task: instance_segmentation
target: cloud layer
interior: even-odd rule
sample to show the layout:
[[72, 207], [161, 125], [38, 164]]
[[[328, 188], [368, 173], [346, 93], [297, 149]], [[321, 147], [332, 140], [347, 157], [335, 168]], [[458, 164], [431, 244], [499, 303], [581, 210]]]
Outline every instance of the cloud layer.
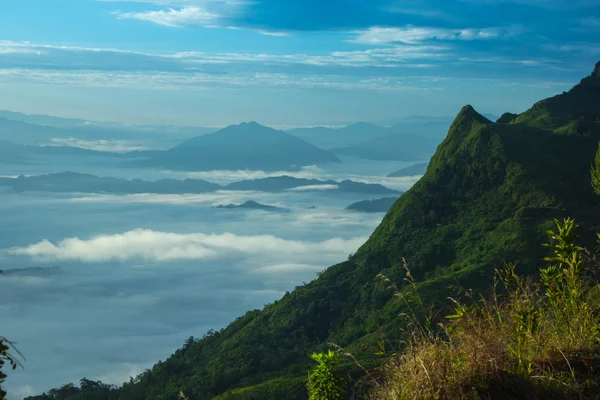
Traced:
[[334, 239], [318, 243], [308, 243], [296, 241], [283, 240], [271, 235], [253, 236], [240, 236], [228, 233], [218, 235], [201, 233], [191, 234], [181, 234], [138, 229], [121, 234], [95, 236], [90, 239], [68, 238], [54, 244], [46, 240], [21, 248], [14, 248], [9, 250], [10, 255], [23, 255], [43, 260], [56, 261], [111, 262], [138, 261], [163, 262], [199, 260], [234, 259], [256, 255], [266, 255], [270, 258], [276, 259], [286, 256], [292, 259], [307, 253], [315, 255], [332, 253], [337, 254], [345, 254], [353, 251], [366, 241], [365, 237], [348, 240]]

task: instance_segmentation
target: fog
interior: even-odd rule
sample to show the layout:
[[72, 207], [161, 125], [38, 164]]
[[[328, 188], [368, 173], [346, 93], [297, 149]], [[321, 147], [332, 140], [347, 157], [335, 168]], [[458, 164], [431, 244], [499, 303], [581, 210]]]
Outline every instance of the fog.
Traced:
[[[219, 329], [247, 311], [262, 307], [296, 286], [314, 279], [318, 272], [345, 259], [362, 245], [383, 218], [383, 214], [365, 214], [344, 210], [352, 202], [382, 197], [375, 195], [333, 192], [326, 187], [276, 193], [225, 191], [204, 194], [172, 195], [147, 194], [125, 195], [26, 192], [16, 193], [6, 188], [0, 189], [0, 269], [59, 266], [47, 273], [35, 270], [0, 276], [0, 314], [2, 318], [2, 334], [14, 341], [24, 356], [24, 368], [10, 373], [6, 385], [11, 400], [17, 400], [84, 377], [119, 384], [172, 354], [190, 336], [200, 337], [210, 329]], [[378, 163], [347, 159], [341, 164], [328, 167], [307, 167], [295, 173], [265, 173], [261, 171], [214, 171], [193, 173], [125, 168], [115, 159], [90, 160], [69, 157], [58, 160], [42, 160], [24, 165], [2, 165], [1, 176], [32, 175], [70, 170], [108, 176], [154, 180], [165, 178], [199, 178], [219, 183], [285, 174], [299, 177], [337, 180], [350, 179], [405, 190], [418, 178], [384, 178], [385, 174], [408, 164], [400, 162]], [[280, 213], [257, 210], [217, 209], [217, 205], [242, 203], [248, 200], [284, 208], [289, 212]]]

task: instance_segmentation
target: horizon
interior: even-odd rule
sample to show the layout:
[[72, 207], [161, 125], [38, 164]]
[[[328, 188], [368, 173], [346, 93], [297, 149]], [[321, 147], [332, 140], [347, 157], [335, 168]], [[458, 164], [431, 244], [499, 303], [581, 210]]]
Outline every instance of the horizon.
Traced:
[[[336, 0], [319, 9], [318, 3], [289, 0], [283, 4], [270, 0], [247, 2], [228, 0], [84, 0], [74, 6], [70, 0], [45, 1], [26, 0], [4, 3], [0, 17], [0, 108], [31, 114], [45, 114], [99, 121], [159, 125], [226, 126], [242, 121], [256, 120], [268, 126], [342, 125], [358, 121], [375, 122], [413, 115], [455, 115], [464, 104], [472, 104], [479, 112], [500, 115], [506, 112], [519, 113], [530, 107], [537, 99], [550, 97], [574, 85], [600, 57], [600, 41], [589, 34], [600, 31], [600, 5], [591, 0], [516, 0], [410, 1], [401, 6], [390, 0], [380, 0], [367, 4]], [[298, 18], [291, 18], [287, 10], [292, 8]], [[566, 29], [554, 29], [558, 23]]]

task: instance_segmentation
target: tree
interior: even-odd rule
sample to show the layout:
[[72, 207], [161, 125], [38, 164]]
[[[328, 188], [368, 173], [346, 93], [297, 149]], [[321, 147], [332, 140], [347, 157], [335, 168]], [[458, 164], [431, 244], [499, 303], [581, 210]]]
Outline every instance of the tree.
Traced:
[[10, 365], [13, 370], [17, 368], [20, 364], [19, 361], [8, 351], [12, 349], [11, 348], [17, 352], [19, 351], [15, 349], [12, 343], [5, 338], [0, 336], [0, 400], [6, 400], [6, 392], [3, 390], [2, 385], [7, 376], [6, 374], [2, 372], [2, 368], [7, 364]]
[[592, 187], [595, 193], [600, 195], [600, 144], [599, 142], [599, 147], [596, 153], [596, 155], [593, 163], [591, 169], [591, 181]]

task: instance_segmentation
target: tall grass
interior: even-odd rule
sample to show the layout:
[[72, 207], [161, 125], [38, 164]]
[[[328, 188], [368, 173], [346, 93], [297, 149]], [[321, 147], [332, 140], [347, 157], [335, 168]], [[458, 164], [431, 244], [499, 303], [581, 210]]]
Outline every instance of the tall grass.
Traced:
[[375, 386], [369, 394], [370, 399], [390, 400], [447, 399], [577, 399], [600, 398], [600, 328], [598, 286], [593, 273], [597, 265], [594, 258], [576, 244], [576, 224], [571, 218], [556, 222], [556, 230], [548, 232], [550, 243], [546, 244], [552, 255], [545, 260], [538, 279], [522, 278], [515, 273], [515, 266], [510, 264], [496, 270], [492, 293], [488, 298], [471, 299], [464, 303], [453, 299], [453, 312], [433, 331], [430, 319], [411, 330], [406, 347], [391, 359], [383, 369], [384, 382]]

